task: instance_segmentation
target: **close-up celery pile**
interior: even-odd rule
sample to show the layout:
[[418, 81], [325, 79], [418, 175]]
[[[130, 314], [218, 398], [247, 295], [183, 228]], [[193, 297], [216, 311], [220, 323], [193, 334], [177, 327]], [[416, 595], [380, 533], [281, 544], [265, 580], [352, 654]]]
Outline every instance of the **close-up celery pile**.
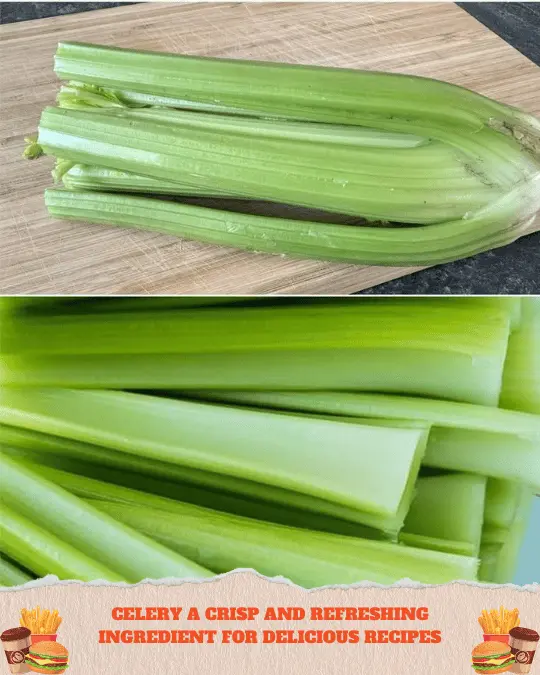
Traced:
[[[411, 266], [444, 263], [508, 244], [526, 232], [540, 207], [540, 121], [525, 112], [446, 82], [406, 75], [277, 63], [219, 59], [140, 51], [61, 41], [56, 52], [54, 70], [62, 82], [56, 105], [42, 112], [37, 138], [28, 139], [27, 158], [51, 155], [57, 160], [53, 175], [64, 187], [46, 190], [45, 201], [51, 217], [89, 223], [154, 230], [194, 240], [260, 252], [362, 264]], [[235, 211], [238, 200], [262, 201], [317, 210], [303, 220]], [[335, 223], [336, 215], [348, 220], [347, 224]], [[224, 210], [223, 197], [234, 203]]]
[[369, 581], [387, 584], [405, 578], [429, 584], [471, 579], [498, 583], [512, 582], [534, 498], [540, 491], [540, 299], [530, 298], [173, 298], [3, 298], [0, 309], [0, 546], [0, 585], [9, 586], [49, 574], [65, 579], [137, 582], [145, 578], [202, 578], [245, 567], [271, 577], [282, 576], [306, 588]]

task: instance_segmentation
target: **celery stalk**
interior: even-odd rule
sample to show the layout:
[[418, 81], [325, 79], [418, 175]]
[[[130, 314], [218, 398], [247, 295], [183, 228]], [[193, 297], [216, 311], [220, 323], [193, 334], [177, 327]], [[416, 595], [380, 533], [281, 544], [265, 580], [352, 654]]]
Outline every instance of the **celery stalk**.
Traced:
[[62, 579], [75, 579], [83, 581], [90, 581], [100, 579], [117, 582], [126, 580], [123, 576], [81, 552], [58, 536], [23, 516], [18, 512], [0, 504], [0, 537], [2, 550], [18, 562], [31, 570], [38, 576], [53, 574]]
[[152, 528], [151, 536], [181, 553], [218, 572], [224, 572], [240, 567], [253, 567], [266, 576], [283, 575], [306, 587], [335, 583], [352, 583], [365, 579], [386, 583], [405, 577], [436, 583], [456, 578], [475, 579], [476, 562], [474, 558], [418, 550], [403, 546], [293, 528], [257, 521], [155, 496], [51, 469], [43, 469], [45, 475], [119, 520], [146, 533]]
[[239, 409], [230, 407], [172, 400], [123, 392], [6, 388], [1, 397], [0, 422], [107, 446], [113, 449], [207, 471], [266, 484], [356, 510], [358, 521], [376, 528], [391, 531], [400, 527], [409, 505], [427, 438], [427, 428], [394, 428]]
[[508, 307], [457, 302], [423, 301], [403, 303], [393, 302], [380, 303], [203, 309], [195, 311], [80, 315], [68, 317], [27, 317], [8, 319], [2, 325], [0, 379], [5, 385], [37, 385], [100, 388], [155, 389], [219, 388], [226, 389], [339, 389], [393, 391], [494, 405], [498, 400], [510, 323]]
[[55, 71], [59, 78], [116, 89], [179, 99], [179, 106], [197, 108], [210, 106], [234, 112], [240, 109], [260, 115], [303, 119], [324, 122], [378, 126], [417, 133], [417, 128], [430, 137], [441, 131], [462, 128], [474, 133], [487, 124], [500, 128], [506, 126], [511, 130], [538, 139], [538, 124], [535, 119], [507, 106], [502, 105], [464, 89], [443, 82], [404, 75], [275, 63], [253, 62], [242, 60], [214, 59], [121, 49], [74, 42], [60, 42], [55, 57]]
[[185, 551], [211, 564], [218, 571], [225, 572], [240, 567], [251, 567], [268, 576], [283, 576], [306, 588], [330, 584], [348, 584], [367, 579], [380, 583], [392, 583], [402, 578], [410, 578], [427, 583], [442, 583], [457, 579], [476, 579], [477, 559], [391, 544], [284, 527], [217, 513], [194, 514], [189, 518], [185, 512], [180, 519], [178, 514], [111, 502], [93, 500], [94, 504], [115, 517], [145, 532], [152, 530], [154, 537], [180, 552]]
[[[427, 226], [409, 227], [376, 227], [329, 224], [252, 215], [120, 194], [63, 190], [46, 190], [45, 199], [48, 211], [54, 218], [152, 230], [203, 242], [265, 253], [289, 255], [295, 257], [364, 264], [404, 266], [438, 264], [477, 254], [488, 249], [507, 245], [526, 232], [537, 206], [523, 203], [520, 186], [512, 197], [505, 197], [469, 218]], [[518, 224], [509, 227], [515, 216], [515, 200], [524, 205]]]
[[520, 483], [498, 479], [489, 479], [487, 483], [486, 498], [482, 539], [484, 543], [498, 544], [502, 545], [506, 540], [511, 527], [517, 514], [523, 488]]
[[9, 587], [22, 585], [32, 580], [33, 577], [17, 565], [9, 560], [2, 554], [0, 557], [0, 587]]
[[513, 579], [517, 565], [519, 555], [523, 542], [523, 538], [526, 531], [533, 503], [534, 494], [528, 487], [522, 487], [521, 493], [515, 516], [505, 541], [502, 546], [488, 543], [481, 547], [481, 564], [479, 574], [479, 580], [496, 583], [507, 583]]
[[415, 420], [432, 425], [423, 462], [425, 466], [449, 470], [479, 474], [506, 480], [516, 480], [540, 489], [540, 417], [531, 414], [463, 403], [388, 395], [338, 392], [297, 392], [217, 391], [199, 391], [196, 396], [210, 400], [308, 413], [331, 414], [340, 417], [375, 418], [401, 420]]
[[523, 316], [520, 327], [510, 337], [504, 372], [500, 403], [501, 406], [517, 410], [540, 414], [540, 298], [522, 298]]
[[[378, 220], [427, 225], [468, 218], [499, 201], [522, 181], [532, 179], [539, 169], [523, 155], [523, 166], [516, 167], [509, 161], [509, 176], [501, 176], [498, 166], [494, 170], [488, 158], [482, 163], [439, 141], [423, 143], [413, 147], [386, 147], [386, 139], [377, 147], [362, 143], [334, 141], [330, 132], [315, 130], [304, 138], [295, 128], [312, 126], [291, 122], [266, 122], [179, 111], [168, 111], [175, 118], [167, 124], [150, 111], [88, 111], [46, 108], [40, 119], [38, 141], [45, 153], [76, 163], [92, 164], [182, 184], [193, 183], [203, 188], [254, 199], [263, 199]], [[521, 157], [519, 145], [508, 139], [503, 150], [507, 155]], [[521, 220], [523, 204], [515, 202], [512, 224]], [[368, 134], [371, 143], [371, 130], [358, 129], [358, 135]]]
[[[8, 538], [7, 554], [26, 565], [32, 555], [21, 561], [19, 549], [24, 547], [24, 536], [30, 529], [28, 523], [17, 524], [16, 517], [30, 520], [36, 525], [35, 530], [45, 527], [54, 529], [55, 535], [91, 558], [97, 558], [112, 571], [129, 581], [139, 581], [145, 578], [182, 577], [202, 577], [211, 575], [208, 571], [110, 518], [3, 453], [0, 457], [0, 473], [2, 482], [1, 503], [6, 507], [3, 514], [4, 536]], [[81, 574], [87, 574], [81, 562]], [[71, 571], [75, 572], [78, 568], [76, 564]], [[43, 561], [45, 569], [50, 563]], [[97, 572], [95, 578], [100, 578]]]
[[486, 488], [486, 477], [462, 474], [453, 474], [421, 478], [417, 481], [416, 494], [406, 518], [403, 530], [400, 535], [400, 540], [406, 544], [477, 557], [479, 553], [482, 534]]
[[109, 192], [150, 193], [155, 194], [201, 196], [207, 197], [220, 196], [228, 196], [228, 193], [215, 189], [209, 189], [188, 183], [184, 184], [169, 182], [125, 171], [120, 171], [103, 167], [80, 164], [75, 164], [62, 175], [63, 186], [69, 190], [76, 190], [83, 191], [88, 190]]
[[363, 417], [389, 419], [406, 419], [429, 423], [433, 426], [466, 430], [497, 433], [527, 437], [540, 437], [540, 418], [532, 414], [498, 408], [451, 401], [373, 393], [328, 391], [314, 392], [202, 390], [198, 392], [189, 392], [190, 396], [196, 396], [209, 400], [283, 410], [328, 414], [350, 417]]
[[[214, 307], [174, 310], [126, 312], [114, 315], [92, 312], [40, 317], [24, 316], [3, 325], [0, 345], [3, 353], [54, 354], [76, 354], [221, 353], [231, 351], [280, 351], [285, 339], [290, 350], [311, 347], [340, 349], [349, 348], [379, 349], [441, 350], [440, 341], [443, 336], [448, 341], [443, 350], [475, 356], [482, 347], [485, 353], [503, 359], [509, 330], [509, 313], [507, 308], [462, 302], [452, 304], [438, 300], [423, 299], [408, 303], [391, 300], [384, 303], [340, 301], [320, 306], [316, 304], [264, 307]], [[416, 322], [429, 322], [430, 332]], [[217, 329], [222, 334], [218, 344], [215, 338]]]
[[181, 493], [183, 501], [222, 511], [297, 527], [376, 539], [389, 538], [378, 530], [364, 526], [356, 522], [356, 513], [352, 510], [336, 510], [340, 517], [320, 513], [320, 508], [327, 512], [332, 511], [331, 504], [320, 504], [315, 500], [306, 503], [301, 499], [297, 506], [297, 495], [286, 491], [274, 492], [265, 485], [243, 481], [228, 481], [226, 477], [209, 472], [199, 472], [177, 465], [137, 456], [67, 439], [0, 425], [0, 442], [5, 444], [4, 453], [33, 462], [34, 470], [39, 473], [41, 466], [56, 468], [136, 489], [166, 497], [175, 498]]

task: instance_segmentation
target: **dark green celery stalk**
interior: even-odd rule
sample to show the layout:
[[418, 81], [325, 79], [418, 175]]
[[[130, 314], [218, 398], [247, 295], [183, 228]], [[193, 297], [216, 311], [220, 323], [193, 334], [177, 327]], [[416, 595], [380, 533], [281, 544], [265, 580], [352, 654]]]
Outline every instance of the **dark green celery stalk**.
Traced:
[[476, 574], [476, 559], [355, 538], [288, 527], [254, 520], [159, 497], [48, 468], [43, 468], [44, 475], [122, 521], [146, 533], [153, 527], [151, 536], [180, 552], [191, 557], [219, 572], [225, 572], [240, 567], [251, 567], [268, 576], [282, 575], [303, 586], [310, 587], [336, 583], [350, 583], [367, 580], [389, 583], [404, 577], [436, 583], [459, 578], [474, 579]]
[[[33, 556], [20, 550], [25, 548], [25, 537], [32, 541], [34, 534], [27, 535], [31, 527], [26, 522], [18, 524], [17, 517], [35, 524], [35, 536], [42, 529], [41, 542], [47, 537], [42, 528], [52, 529], [58, 539], [77, 549], [85, 558], [96, 559], [109, 568], [120, 579], [137, 582], [145, 578], [182, 577], [199, 577], [211, 576], [210, 572], [160, 545], [100, 512], [4, 453], [0, 457], [0, 473], [2, 484], [0, 500], [4, 507], [3, 518], [4, 528], [2, 545], [8, 542], [7, 554], [26, 565]], [[92, 574], [81, 562], [81, 574]], [[74, 579], [78, 568], [75, 561], [72, 571]], [[96, 572], [95, 578], [103, 578]]]
[[[46, 389], [20, 389], [5, 387], [1, 394], [0, 421], [7, 424], [50, 433], [192, 468], [261, 483], [317, 499], [320, 506], [325, 502], [356, 511], [358, 522], [392, 532], [400, 528], [409, 506], [427, 438], [427, 428], [396, 428], [259, 411], [167, 399], [123, 392]], [[337, 515], [333, 506], [329, 514]]]
[[416, 487], [416, 493], [405, 521], [403, 530], [400, 534], [400, 541], [409, 545], [478, 557], [480, 548], [486, 489], [486, 477], [463, 474], [450, 474], [438, 476], [419, 478]]
[[[62, 579], [72, 579], [87, 581], [102, 579], [114, 582], [127, 581], [125, 577], [96, 560], [86, 555], [54, 532], [36, 523], [20, 514], [19, 509], [15, 510], [0, 504], [0, 538], [2, 550], [15, 560], [39, 576], [53, 574]], [[84, 531], [84, 524], [79, 522], [79, 527]]]
[[0, 555], [0, 587], [9, 587], [23, 585], [34, 578], [26, 571], [11, 561], [7, 559], [3, 552]]
[[[199, 472], [175, 465], [62, 438], [0, 425], [0, 442], [7, 446], [2, 450], [10, 456], [19, 457], [33, 462], [35, 471], [39, 472], [41, 466], [56, 468], [97, 479], [103, 479], [116, 484], [174, 499], [181, 497], [183, 501], [235, 514], [297, 527], [376, 539], [389, 538], [380, 531], [354, 522], [315, 511], [316, 502], [312, 503], [313, 511], [303, 510], [294, 506], [295, 494], [279, 493], [280, 501], [271, 491], [266, 502], [267, 487], [261, 484], [243, 482], [239, 488], [234, 480], [229, 484], [218, 474]], [[356, 517], [353, 511], [350, 518]]]

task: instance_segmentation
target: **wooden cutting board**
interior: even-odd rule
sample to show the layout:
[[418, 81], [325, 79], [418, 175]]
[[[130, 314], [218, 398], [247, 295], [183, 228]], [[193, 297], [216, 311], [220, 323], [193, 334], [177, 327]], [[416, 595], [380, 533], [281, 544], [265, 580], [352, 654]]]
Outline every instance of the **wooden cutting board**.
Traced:
[[170, 236], [52, 220], [44, 212], [42, 190], [50, 184], [51, 159], [30, 162], [20, 159], [25, 137], [35, 131], [42, 108], [53, 103], [58, 84], [52, 70], [53, 56], [58, 40], [86, 41], [125, 47], [222, 57], [243, 58], [392, 71], [434, 77], [456, 83], [522, 108], [534, 114], [540, 114], [540, 69], [455, 5], [448, 3], [411, 4], [289, 3], [240, 4], [175, 4], [149, 3], [2, 26], [0, 137], [2, 146], [0, 210], [0, 292], [31, 294], [178, 294], [281, 293], [336, 294], [353, 292], [414, 271], [413, 269], [372, 267], [304, 261], [254, 254], [181, 240]]

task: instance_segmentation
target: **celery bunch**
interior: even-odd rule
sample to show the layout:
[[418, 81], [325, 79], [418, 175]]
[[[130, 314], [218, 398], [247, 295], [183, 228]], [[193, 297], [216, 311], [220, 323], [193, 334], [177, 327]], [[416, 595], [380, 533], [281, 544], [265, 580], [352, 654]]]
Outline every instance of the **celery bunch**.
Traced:
[[[211, 243], [277, 254], [378, 265], [419, 265], [446, 262], [509, 243], [524, 233], [540, 206], [540, 122], [532, 116], [458, 87], [428, 79], [394, 74], [180, 56], [65, 42], [58, 45], [54, 72], [64, 81], [55, 106], [43, 110], [37, 140], [31, 139], [26, 155], [32, 158], [43, 152], [58, 159], [54, 175], [67, 189], [46, 191], [46, 206], [53, 217], [119, 226], [151, 229]], [[158, 198], [162, 195], [226, 196], [238, 199], [267, 200], [361, 218], [365, 224], [355, 226], [292, 220], [226, 211]]]
[[[60, 577], [133, 582], [148, 577], [206, 577], [238, 567], [252, 567], [265, 574], [285, 576], [305, 587], [370, 580], [388, 584], [406, 576], [429, 584], [464, 579], [511, 582], [534, 494], [540, 491], [540, 415], [520, 405], [513, 386], [532, 358], [518, 338], [529, 328], [534, 301], [491, 298], [277, 299], [75, 298], [71, 299], [6, 299], [0, 306], [0, 532], [2, 584], [21, 584], [29, 577], [53, 573]], [[514, 409], [498, 408], [499, 396], [506, 390]], [[535, 368], [527, 370], [529, 390], [538, 387]]]

